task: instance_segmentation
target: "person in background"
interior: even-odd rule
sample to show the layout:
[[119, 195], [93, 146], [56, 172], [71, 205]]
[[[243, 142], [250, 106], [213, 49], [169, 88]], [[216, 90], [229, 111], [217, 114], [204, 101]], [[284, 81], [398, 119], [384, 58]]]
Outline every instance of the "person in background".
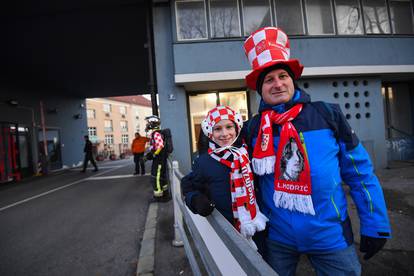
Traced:
[[146, 144], [150, 139], [142, 136], [137, 132], [136, 131], [135, 136], [131, 146], [131, 150], [134, 156], [135, 170], [134, 175], [141, 174], [141, 175], [145, 175], [145, 168], [144, 153], [146, 148]]
[[301, 255], [306, 253], [317, 275], [361, 275], [361, 267], [355, 248], [345, 191], [342, 184], [347, 184], [350, 188], [350, 194], [357, 208], [360, 220], [360, 251], [365, 253], [364, 260], [369, 259], [377, 253], [391, 236], [391, 231], [383, 193], [367, 152], [346, 120], [338, 105], [321, 102], [312, 102], [309, 95], [298, 87], [295, 82], [302, 75], [303, 67], [297, 59], [290, 59], [290, 44], [287, 36], [281, 29], [274, 27], [265, 27], [254, 32], [244, 43], [245, 52], [253, 69], [246, 77], [246, 83], [249, 88], [258, 92], [261, 97], [258, 114], [245, 124], [244, 134], [253, 152], [252, 157], [253, 171], [257, 176], [261, 211], [269, 218], [264, 258], [279, 275], [295, 275], [297, 265]]
[[219, 106], [209, 111], [201, 126], [203, 132], [209, 139], [207, 152], [201, 150], [199, 156], [195, 161], [191, 173], [183, 178], [181, 184], [186, 203], [192, 212], [207, 217], [215, 208], [245, 237], [250, 241], [255, 232], [265, 230], [267, 219], [260, 211], [255, 199], [253, 175], [251, 171], [248, 153], [245, 146], [238, 137], [243, 125], [242, 116], [226, 106]]
[[81, 172], [85, 172], [88, 165], [88, 162], [89, 160], [94, 167], [94, 172], [98, 171], [98, 168], [95, 161], [93, 157], [92, 147], [92, 143], [89, 139], [88, 135], [85, 135], [84, 138], [85, 139], [84, 152], [85, 156], [84, 157], [83, 168], [81, 171]]
[[147, 153], [146, 158], [148, 160], [152, 160], [151, 174], [152, 178], [153, 192], [153, 196], [155, 201], [168, 201], [170, 198], [168, 189], [167, 168], [167, 162], [168, 154], [164, 148], [164, 140], [161, 131], [160, 127], [161, 123], [160, 118], [154, 115], [152, 115], [145, 118], [147, 122], [146, 128], [146, 132], [151, 130], [150, 147], [150, 152]]

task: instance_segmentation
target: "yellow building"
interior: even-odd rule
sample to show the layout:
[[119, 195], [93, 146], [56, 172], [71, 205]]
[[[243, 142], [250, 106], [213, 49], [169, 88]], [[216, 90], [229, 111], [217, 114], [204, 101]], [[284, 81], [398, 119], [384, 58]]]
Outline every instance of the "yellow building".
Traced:
[[118, 156], [122, 153], [129, 153], [131, 144], [134, 137], [135, 132], [138, 132], [145, 137], [145, 117], [152, 114], [151, 101], [142, 96], [138, 95], [136, 96], [113, 97], [105, 98], [94, 98], [86, 100], [87, 110], [88, 134], [92, 142], [96, 148], [96, 154], [108, 157], [110, 153]]

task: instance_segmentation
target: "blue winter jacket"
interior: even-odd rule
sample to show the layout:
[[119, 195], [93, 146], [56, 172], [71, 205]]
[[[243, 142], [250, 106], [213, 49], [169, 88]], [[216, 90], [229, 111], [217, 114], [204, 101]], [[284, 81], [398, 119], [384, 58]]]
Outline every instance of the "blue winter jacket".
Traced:
[[193, 196], [201, 193], [207, 196], [215, 204], [215, 208], [231, 223], [233, 224], [233, 215], [231, 205], [232, 204], [230, 188], [230, 168], [227, 167], [211, 157], [208, 153], [202, 153], [195, 161], [192, 168], [192, 171], [181, 180], [182, 193], [185, 197], [186, 204], [193, 213], [198, 214], [191, 204]]
[[[268, 107], [262, 102], [260, 111], [269, 108], [282, 112], [297, 103], [303, 103], [303, 109], [292, 122], [299, 134], [306, 149], [311, 171], [312, 199], [316, 215], [314, 216], [276, 207], [273, 202], [274, 186], [274, 174], [258, 176], [261, 201], [258, 202], [261, 210], [270, 220], [268, 237], [272, 240], [294, 247], [300, 252], [334, 251], [345, 248], [353, 242], [353, 236], [347, 209], [346, 195], [342, 184], [347, 184], [350, 188], [350, 194], [357, 208], [360, 220], [360, 231], [362, 235], [385, 238], [390, 237], [390, 227], [383, 194], [378, 179], [374, 174], [373, 169], [369, 156], [348, 124], [338, 105], [330, 105], [332, 120], [326, 118], [310, 101], [309, 95], [297, 89], [293, 101], [274, 107]], [[246, 135], [251, 137], [251, 145], [253, 149], [258, 133], [259, 123], [252, 132], [245, 128]], [[273, 129], [274, 145], [276, 153], [279, 140], [279, 127], [274, 125]]]

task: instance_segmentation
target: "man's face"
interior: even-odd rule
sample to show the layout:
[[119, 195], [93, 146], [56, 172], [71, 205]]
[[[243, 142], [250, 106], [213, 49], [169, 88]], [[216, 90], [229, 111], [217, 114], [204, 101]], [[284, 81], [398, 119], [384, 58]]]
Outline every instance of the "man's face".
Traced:
[[294, 92], [294, 86], [292, 78], [289, 75], [284, 69], [275, 69], [267, 74], [264, 79], [262, 87], [262, 97], [265, 103], [272, 105], [275, 105], [288, 102], [293, 96]]
[[135, 136], [135, 138], [139, 138], [140, 137], [139, 133], [136, 133]]

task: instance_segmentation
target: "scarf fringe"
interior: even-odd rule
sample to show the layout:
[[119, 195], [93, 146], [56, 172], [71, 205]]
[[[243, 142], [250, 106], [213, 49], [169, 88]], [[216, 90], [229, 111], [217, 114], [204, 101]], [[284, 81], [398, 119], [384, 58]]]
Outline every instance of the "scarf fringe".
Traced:
[[257, 175], [261, 175], [270, 174], [274, 173], [274, 169], [276, 158], [275, 156], [267, 156], [269, 157], [259, 158], [253, 158], [252, 160], [252, 164], [253, 170]]
[[275, 206], [281, 208], [288, 209], [291, 211], [297, 211], [306, 214], [315, 215], [312, 199], [311, 195], [292, 194], [280, 191], [275, 191], [273, 198]]
[[257, 204], [256, 205], [256, 215], [254, 219], [251, 218], [250, 214], [245, 208], [241, 208], [238, 213], [239, 217], [240, 225], [240, 233], [247, 238], [252, 236], [257, 232], [265, 230], [266, 226], [266, 224], [269, 220], [266, 216], [262, 214]]
[[[253, 221], [254, 225], [256, 226], [256, 230], [257, 232], [265, 230], [266, 226], [266, 224], [269, 220], [266, 216], [259, 211], [256, 214], [256, 216]], [[257, 210], [259, 210], [258, 208]]]

